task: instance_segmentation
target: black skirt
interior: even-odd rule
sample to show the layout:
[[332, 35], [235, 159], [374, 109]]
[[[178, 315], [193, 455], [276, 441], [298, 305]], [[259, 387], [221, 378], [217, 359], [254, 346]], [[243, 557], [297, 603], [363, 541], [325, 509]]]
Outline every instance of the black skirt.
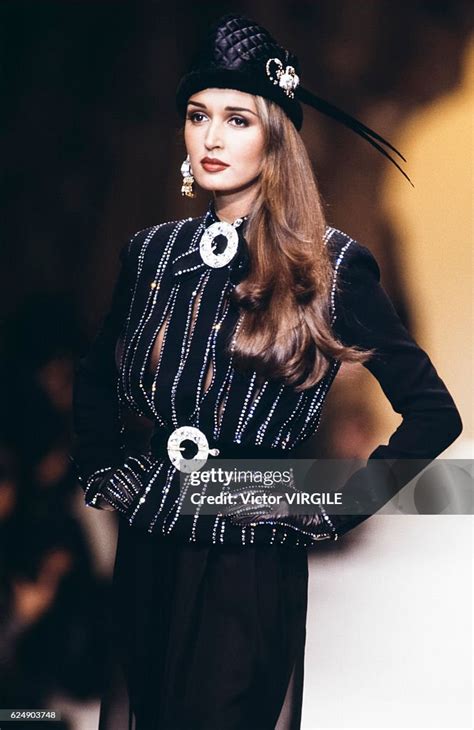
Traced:
[[102, 699], [99, 730], [266, 730], [299, 730], [301, 722], [308, 577], [307, 553], [305, 549], [280, 546], [215, 546], [181, 545], [172, 540], [138, 532], [120, 518], [109, 625], [111, 646], [110, 686]]

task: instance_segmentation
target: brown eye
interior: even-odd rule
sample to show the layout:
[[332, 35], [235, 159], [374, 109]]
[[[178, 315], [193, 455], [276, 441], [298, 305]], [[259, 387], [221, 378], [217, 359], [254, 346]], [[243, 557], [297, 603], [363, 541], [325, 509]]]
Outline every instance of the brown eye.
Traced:
[[247, 127], [248, 123], [246, 119], [242, 117], [238, 117], [234, 116], [235, 117], [231, 117], [230, 122], [234, 122], [233, 126], [242, 127]]
[[189, 112], [187, 116], [187, 119], [194, 122], [200, 122], [204, 116], [201, 112]]

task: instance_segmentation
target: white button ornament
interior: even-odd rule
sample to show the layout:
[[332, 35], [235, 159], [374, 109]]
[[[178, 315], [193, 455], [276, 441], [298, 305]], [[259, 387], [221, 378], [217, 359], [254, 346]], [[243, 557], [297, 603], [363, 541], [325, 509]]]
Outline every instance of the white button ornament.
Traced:
[[[236, 255], [238, 248], [238, 238], [237, 227], [241, 224], [243, 219], [239, 218], [232, 224], [223, 221], [219, 221], [212, 224], [205, 230], [199, 245], [200, 254], [203, 261], [209, 266], [213, 268], [220, 268], [228, 264]], [[217, 244], [216, 239], [220, 236], [226, 237], [227, 243], [225, 248], [220, 254], [214, 252]]]
[[[167, 449], [170, 460], [175, 467], [180, 471], [186, 473], [190, 473], [201, 468], [207, 461], [209, 454], [216, 456], [219, 454], [219, 450], [215, 448], [210, 450], [206, 435], [198, 428], [191, 426], [183, 426], [176, 429], [170, 434], [167, 444]], [[183, 457], [182, 453], [184, 449], [181, 442], [188, 440], [196, 445], [198, 450], [194, 457], [187, 459]]]

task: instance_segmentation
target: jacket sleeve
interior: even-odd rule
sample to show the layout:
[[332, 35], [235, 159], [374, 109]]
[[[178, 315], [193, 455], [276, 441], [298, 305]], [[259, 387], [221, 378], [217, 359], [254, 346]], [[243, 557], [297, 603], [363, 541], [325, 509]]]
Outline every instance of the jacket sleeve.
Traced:
[[374, 255], [364, 246], [352, 240], [339, 269], [337, 290], [335, 297], [335, 319], [333, 325], [335, 333], [344, 344], [375, 350], [374, 356], [364, 365], [376, 378], [394, 410], [402, 416], [402, 422], [389, 439], [387, 444], [380, 444], [370, 455], [366, 467], [354, 473], [346, 484], [344, 492], [356, 511], [369, 513], [356, 519], [353, 524], [341, 524], [341, 532], [345, 532], [379, 509], [431, 461], [444, 451], [462, 432], [462, 420], [453, 399], [426, 352], [414, 340], [402, 323], [380, 282], [380, 270]]
[[73, 443], [70, 458], [75, 467], [78, 478], [86, 493], [86, 502], [95, 506], [94, 501], [97, 497], [94, 485], [99, 483], [94, 477], [105, 474], [119, 466], [124, 460], [123, 427], [121, 422], [118, 392], [118, 372], [115, 352], [118, 339], [125, 324], [135, 285], [137, 258], [136, 251], [140, 231], [120, 251], [120, 268], [113, 292], [110, 307], [91, 346], [75, 365], [73, 392]]

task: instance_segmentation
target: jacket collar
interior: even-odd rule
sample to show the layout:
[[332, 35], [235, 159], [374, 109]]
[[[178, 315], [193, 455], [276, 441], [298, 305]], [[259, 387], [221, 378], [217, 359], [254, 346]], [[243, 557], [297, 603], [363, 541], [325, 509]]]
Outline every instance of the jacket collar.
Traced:
[[[174, 279], [199, 275], [204, 270], [210, 268], [201, 258], [198, 240], [198, 244], [189, 249], [185, 252], [177, 255], [171, 262], [172, 275]], [[244, 220], [237, 230], [239, 238], [238, 249], [234, 257], [223, 269], [228, 271], [231, 282], [235, 285], [241, 281], [248, 273], [250, 263], [248, 245], [243, 234], [245, 227], [246, 221]], [[206, 213], [204, 215], [200, 224], [201, 232], [199, 239], [206, 228], [220, 220], [215, 212], [214, 203], [211, 202]]]

